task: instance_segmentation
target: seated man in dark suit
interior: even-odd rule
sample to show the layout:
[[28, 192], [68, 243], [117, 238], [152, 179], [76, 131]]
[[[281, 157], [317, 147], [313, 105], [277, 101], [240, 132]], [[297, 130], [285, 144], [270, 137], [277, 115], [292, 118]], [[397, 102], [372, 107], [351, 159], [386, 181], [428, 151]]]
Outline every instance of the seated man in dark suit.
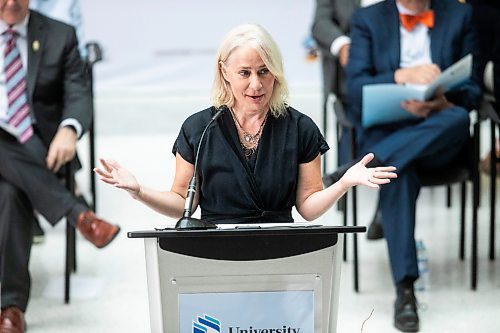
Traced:
[[[72, 25], [75, 29], [79, 45], [79, 49], [82, 59], [85, 59], [87, 55], [87, 51], [85, 45], [85, 41], [83, 37], [83, 27], [80, 0], [74, 0], [64, 1], [58, 0], [29, 0], [29, 8], [53, 19]], [[36, 217], [33, 226], [33, 243], [36, 244], [43, 243], [45, 238], [44, 230], [41, 227], [39, 220]], [[80, 196], [81, 201], [86, 203], [82, 196]]]
[[340, 68], [337, 68], [337, 59], [342, 68], [346, 66], [348, 59], [350, 40], [348, 36], [350, 28], [350, 21], [352, 14], [360, 6], [360, 0], [317, 0], [316, 5], [313, 24], [311, 30], [313, 36], [321, 51], [322, 59], [324, 87], [325, 95], [333, 91], [339, 93], [341, 88], [335, 86], [335, 78]]
[[390, 263], [397, 294], [394, 319], [395, 326], [403, 332], [415, 332], [419, 330], [419, 321], [413, 285], [419, 276], [414, 236], [416, 202], [421, 184], [416, 172], [417, 166], [432, 170], [440, 168], [452, 162], [466, 142], [469, 135], [469, 118], [467, 110], [473, 109], [480, 100], [480, 87], [469, 80], [444, 95], [440, 89], [429, 101], [403, 100], [401, 106], [416, 118], [368, 128], [361, 127], [362, 89], [364, 85], [380, 83], [415, 84], [427, 84], [436, 78], [442, 71], [474, 50], [475, 38], [470, 20], [471, 14], [469, 6], [453, 0], [388, 0], [381, 3], [361, 9], [354, 14], [352, 20], [350, 54], [347, 69], [347, 87], [350, 119], [357, 125], [357, 141], [360, 154], [372, 151], [380, 163], [394, 165], [398, 170], [398, 178], [380, 190], [380, 204], [384, 233], [388, 246]]
[[69, 193], [55, 174], [63, 165], [75, 159], [76, 141], [90, 124], [90, 91], [83, 77], [83, 65], [79, 55], [76, 35], [73, 28], [28, 9], [28, 0], [0, 0], [0, 62], [3, 66], [0, 78], [0, 270], [1, 296], [0, 333], [25, 333], [24, 314], [28, 303], [30, 288], [30, 278], [28, 267], [32, 238], [32, 226], [34, 209], [43, 215], [50, 223], [55, 224], [65, 216], [91, 243], [100, 248], [110, 244], [120, 229], [98, 218]]

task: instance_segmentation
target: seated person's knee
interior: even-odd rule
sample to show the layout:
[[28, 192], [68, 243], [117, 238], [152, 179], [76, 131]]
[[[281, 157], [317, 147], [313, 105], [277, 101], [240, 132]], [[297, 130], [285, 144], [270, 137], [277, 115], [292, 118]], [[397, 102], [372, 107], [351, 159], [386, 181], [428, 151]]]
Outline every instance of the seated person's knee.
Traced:
[[8, 182], [0, 180], [0, 198], [9, 202], [13, 202], [13, 200], [17, 201], [22, 200], [25, 198], [25, 194], [19, 189], [15, 186]]

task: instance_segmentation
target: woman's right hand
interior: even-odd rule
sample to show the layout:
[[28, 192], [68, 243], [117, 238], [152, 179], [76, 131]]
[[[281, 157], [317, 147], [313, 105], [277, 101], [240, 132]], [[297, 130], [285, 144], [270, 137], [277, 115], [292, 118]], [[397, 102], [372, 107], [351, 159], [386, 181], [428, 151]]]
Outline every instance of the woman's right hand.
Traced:
[[126, 169], [120, 166], [116, 161], [112, 160], [106, 160], [101, 158], [99, 159], [103, 169], [99, 168], [94, 168], [94, 172], [96, 172], [100, 177], [102, 181], [118, 188], [126, 190], [133, 198], [137, 199], [140, 195], [141, 187], [132, 173]]

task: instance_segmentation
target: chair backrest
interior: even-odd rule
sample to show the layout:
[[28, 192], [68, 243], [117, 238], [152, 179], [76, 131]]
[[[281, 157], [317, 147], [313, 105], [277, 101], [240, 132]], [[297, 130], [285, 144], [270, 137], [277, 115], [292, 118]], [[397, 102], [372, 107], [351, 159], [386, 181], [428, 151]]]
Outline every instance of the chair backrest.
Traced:
[[97, 42], [90, 42], [86, 44], [87, 56], [87, 63], [91, 66], [100, 61], [103, 59], [102, 50], [100, 46]]
[[493, 90], [493, 62], [491, 61], [489, 61], [486, 65], [484, 72], [483, 81], [484, 79], [484, 85], [486, 89], [486, 93], [491, 94], [492, 94]]

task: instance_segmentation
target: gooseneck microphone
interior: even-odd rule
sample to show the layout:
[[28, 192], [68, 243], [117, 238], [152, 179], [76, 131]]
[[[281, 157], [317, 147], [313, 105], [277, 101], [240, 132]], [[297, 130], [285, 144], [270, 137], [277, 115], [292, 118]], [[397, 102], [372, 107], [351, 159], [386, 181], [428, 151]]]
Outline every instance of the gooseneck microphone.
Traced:
[[212, 229], [216, 228], [216, 225], [210, 222], [205, 221], [191, 217], [192, 213], [192, 207], [197, 188], [196, 179], [198, 164], [199, 155], [203, 140], [205, 134], [213, 123], [224, 113], [229, 109], [226, 105], [223, 105], [218, 108], [216, 112], [211, 118], [209, 122], [204, 129], [201, 135], [198, 145], [195, 157], [194, 169], [193, 176], [190, 181], [188, 188], [187, 195], [184, 208], [183, 215], [177, 222], [174, 229]]

